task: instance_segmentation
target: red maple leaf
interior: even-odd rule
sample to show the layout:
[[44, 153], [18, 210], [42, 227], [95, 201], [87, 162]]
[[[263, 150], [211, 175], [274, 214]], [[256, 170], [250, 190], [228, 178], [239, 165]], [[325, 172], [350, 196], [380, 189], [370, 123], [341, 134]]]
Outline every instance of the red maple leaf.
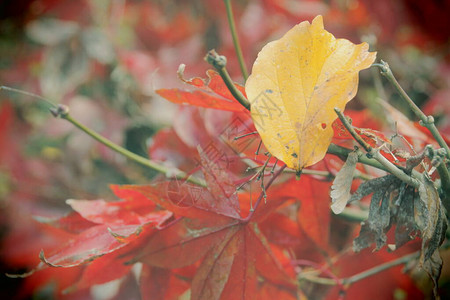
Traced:
[[[156, 268], [182, 268], [201, 261], [192, 280], [191, 291], [191, 299], [251, 299], [258, 298], [258, 294], [261, 289], [258, 282], [260, 278], [278, 285], [284, 286], [288, 293], [293, 293], [295, 285], [291, 277], [287, 275], [264, 235], [260, 232], [258, 223], [241, 216], [239, 200], [243, 200], [234, 193], [230, 173], [218, 163], [211, 160], [206, 153], [201, 152], [202, 166], [208, 188], [199, 187], [185, 182], [174, 181], [142, 186], [120, 186], [121, 193], [137, 193], [153, 201], [161, 207], [174, 213], [177, 220], [165, 228], [146, 238], [141, 247], [133, 249], [128, 255], [133, 256], [132, 262], [139, 261]], [[281, 202], [271, 207], [272, 212]]]

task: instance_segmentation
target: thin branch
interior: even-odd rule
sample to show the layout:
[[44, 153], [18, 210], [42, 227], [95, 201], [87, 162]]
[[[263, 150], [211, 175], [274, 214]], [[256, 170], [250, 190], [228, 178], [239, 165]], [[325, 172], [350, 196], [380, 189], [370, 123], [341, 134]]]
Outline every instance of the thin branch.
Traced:
[[57, 107], [57, 105], [51, 101], [43, 97], [33, 93], [5, 86], [0, 86], [0, 91], [3, 90], [21, 94], [35, 98], [43, 101], [49, 105], [50, 107], [55, 108]]
[[[341, 159], [345, 161], [349, 153], [353, 151], [353, 149], [349, 149], [338, 145], [332, 144], [328, 147], [327, 153], [336, 155], [340, 157]], [[372, 158], [368, 158], [367, 156], [362, 155], [358, 157], [358, 162], [367, 165], [383, 170], [387, 172], [388, 172], [388, 169], [387, 169], [377, 161], [376, 160]]]
[[71, 123], [76, 127], [84, 132], [96, 140], [109, 148], [114, 151], [126, 157], [131, 160], [136, 162], [144, 166], [164, 174], [169, 177], [172, 175], [176, 178], [180, 179], [184, 179], [192, 183], [202, 186], [206, 186], [204, 182], [200, 180], [195, 177], [191, 176], [180, 170], [166, 167], [151, 160], [147, 159], [132, 152], [116, 144], [82, 124], [80, 123], [70, 115], [67, 106], [59, 105], [57, 110], [51, 110], [53, 115], [62, 119], [66, 120]]
[[[344, 290], [344, 287], [341, 280], [325, 265], [321, 266], [321, 265], [312, 261], [301, 259], [297, 259], [299, 260], [293, 260], [290, 264], [301, 266], [307, 266], [312, 267], [319, 270], [317, 271], [321, 273], [322, 273], [329, 277], [330, 278], [316, 277], [320, 283], [321, 279], [326, 279], [326, 281], [330, 279], [335, 281], [336, 285], [337, 285], [342, 289], [340, 290]], [[298, 277], [300, 281], [301, 280], [303, 275], [301, 272]]]
[[[325, 177], [325, 179], [330, 180], [334, 178], [334, 175], [331, 173], [327, 171], [318, 170], [310, 169], [302, 169], [302, 174], [308, 175], [312, 175]], [[297, 173], [297, 171], [293, 169], [289, 169], [284, 171], [287, 173]]]
[[412, 100], [403, 89], [398, 82], [392, 72], [388, 64], [382, 60], [380, 64], [374, 64], [372, 65], [381, 68], [381, 74], [386, 77], [403, 99], [408, 105], [415, 115], [421, 120], [420, 124], [428, 129], [431, 133], [440, 146], [446, 150], [446, 157], [450, 160], [450, 151], [449, 147], [439, 132], [434, 123], [434, 118], [431, 116], [426, 116], [416, 104]]
[[378, 150], [374, 150], [370, 155], [388, 169], [388, 172], [395, 176], [404, 182], [408, 184], [417, 188], [418, 188], [420, 184], [419, 180], [410, 176], [397, 167], [384, 157]]
[[382, 165], [387, 171], [406, 183], [415, 187], [419, 187], [420, 183], [418, 180], [410, 176], [393, 164], [382, 155], [380, 153], [378, 149], [374, 149], [363, 140], [356, 132], [353, 127], [338, 108], [335, 108], [335, 111], [346, 128], [359, 144], [367, 151], [369, 156], [372, 157]]
[[[241, 222], [246, 223], [248, 223], [251, 219], [264, 196], [265, 192], [261, 192], [255, 204], [254, 209], [253, 211], [250, 211], [249, 215], [244, 219], [241, 220]], [[277, 171], [276, 171], [270, 179], [265, 186], [265, 190], [267, 190], [278, 176], [281, 174], [286, 167], [286, 164], [285, 164]]]
[[237, 56], [242, 74], [244, 78], [244, 81], [246, 81], [248, 77], [248, 72], [245, 63], [240, 45], [238, 36], [235, 25], [232, 8], [231, 4], [231, 0], [224, 0], [226, 7], [228, 22], [229, 24], [232, 37], [234, 46]]
[[348, 131], [352, 136], [368, 153], [372, 152], [373, 148], [366, 142], [362, 139], [362, 138], [354, 129], [343, 114], [340, 109], [336, 107], [334, 109], [339, 118]]
[[243, 94], [237, 89], [229, 74], [226, 69], [227, 60], [225, 56], [220, 56], [215, 50], [211, 50], [206, 54], [205, 60], [215, 68], [223, 80], [227, 87], [230, 92], [233, 96], [240, 104], [244, 106], [245, 109], [250, 110], [250, 104]]
[[[407, 255], [391, 261], [382, 264], [347, 278], [341, 279], [340, 283], [343, 285], [349, 285], [371, 276], [372, 276], [390, 268], [407, 263], [413, 259], [418, 258], [421, 252], [417, 251]], [[327, 278], [315, 276], [305, 275], [299, 279], [304, 280], [311, 282], [324, 285], [337, 285], [336, 279]]]
[[164, 174], [168, 177], [173, 177], [186, 180], [190, 182], [204, 187], [206, 186], [205, 182], [197, 178], [193, 177], [178, 169], [174, 168], [168, 168], [158, 163], [138, 155], [112, 142], [84, 125], [80, 123], [69, 114], [69, 108], [66, 106], [61, 104], [57, 105], [51, 101], [43, 97], [36, 94], [12, 88], [4, 86], [0, 86], [0, 90], [3, 90], [17, 93], [32, 97], [43, 101], [50, 106], [50, 111], [54, 116], [68, 121], [81, 130], [99, 142], [103, 144], [112, 150], [144, 166]]
[[415, 252], [397, 259], [377, 266], [371, 269], [362, 272], [345, 279], [343, 279], [343, 284], [351, 284], [386, 270], [396, 266], [410, 262], [411, 260], [416, 258], [419, 257], [420, 253], [418, 250], [417, 252]]

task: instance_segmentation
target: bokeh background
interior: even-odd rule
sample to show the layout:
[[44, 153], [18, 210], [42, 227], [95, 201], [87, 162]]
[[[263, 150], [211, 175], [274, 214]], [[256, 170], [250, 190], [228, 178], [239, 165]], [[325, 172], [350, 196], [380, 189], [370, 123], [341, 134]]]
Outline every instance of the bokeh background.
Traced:
[[[177, 106], [159, 97], [154, 91], [159, 88], [184, 87], [176, 74], [179, 64], [186, 64], [185, 77], [203, 76], [209, 65], [202, 59], [208, 50], [213, 49], [228, 57], [228, 70], [235, 81], [242, 81], [228, 26], [223, 0], [148, 0], [2, 0], [0, 4], [0, 84], [38, 94], [54, 102], [68, 105], [74, 117], [113, 141], [140, 155], [147, 156], [155, 132], [172, 124], [177, 115]], [[28, 270], [39, 262], [38, 254], [41, 249], [50, 249], [66, 238], [61, 233], [53, 231], [39, 220], [61, 216], [69, 210], [64, 200], [112, 198], [108, 184], [145, 183], [155, 174], [115, 154], [66, 122], [52, 117], [45, 102], [23, 95], [0, 90], [0, 273], [18, 273]], [[258, 52], [267, 42], [278, 38], [294, 25], [305, 20], [311, 21], [318, 14], [323, 15], [326, 29], [335, 35], [355, 42], [366, 41], [382, 60], [388, 61], [402, 86], [425, 112], [433, 114], [442, 133], [450, 136], [450, 0], [345, 0], [301, 1], [249, 0], [232, 2], [237, 26], [246, 63], [250, 68]], [[56, 291], [51, 271], [39, 275], [32, 280], [10, 279], [0, 274], [0, 294], [2, 299], [24, 298], [51, 299]], [[370, 70], [363, 79], [357, 101], [352, 102], [353, 109], [368, 107], [381, 114], [376, 97], [382, 97], [407, 113], [393, 91], [377, 77], [377, 70]], [[96, 299], [110, 299], [101, 292]], [[66, 295], [67, 300], [76, 296]]]

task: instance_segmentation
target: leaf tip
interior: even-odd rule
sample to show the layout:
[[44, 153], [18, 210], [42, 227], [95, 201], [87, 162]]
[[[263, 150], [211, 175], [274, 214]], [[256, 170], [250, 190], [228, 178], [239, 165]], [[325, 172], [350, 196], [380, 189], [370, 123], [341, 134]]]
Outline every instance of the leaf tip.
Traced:
[[311, 24], [314, 25], [318, 26], [322, 28], [324, 28], [323, 21], [323, 17], [322, 15], [318, 15], [313, 19]]

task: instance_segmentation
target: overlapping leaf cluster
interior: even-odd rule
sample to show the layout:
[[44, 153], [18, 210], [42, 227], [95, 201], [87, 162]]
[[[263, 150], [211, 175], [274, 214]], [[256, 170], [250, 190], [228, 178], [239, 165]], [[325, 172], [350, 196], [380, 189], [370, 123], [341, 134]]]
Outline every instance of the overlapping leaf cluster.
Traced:
[[[209, 69], [207, 79], [195, 78], [188, 80], [182, 78], [184, 67], [179, 70], [180, 78], [194, 90], [162, 89], [156, 92], [172, 102], [191, 105], [181, 107], [173, 127], [158, 132], [149, 151], [153, 159], [192, 173], [204, 180], [205, 186], [190, 183], [187, 179], [169, 179], [157, 177], [151, 184], [114, 186], [110, 187], [121, 201], [89, 200], [67, 200], [74, 212], [57, 220], [39, 220], [68, 233], [67, 243], [52, 251], [41, 252], [39, 265], [31, 272], [46, 272], [48, 266], [75, 269], [72, 282], [64, 287], [65, 292], [75, 294], [97, 285], [117, 280], [123, 295], [138, 286], [141, 299], [304, 299], [312, 286], [303, 280], [304, 266], [314, 266], [314, 274], [335, 274], [347, 277], [347, 271], [358, 272], [345, 256], [334, 257], [353, 237], [348, 226], [330, 216], [330, 199], [334, 213], [341, 213], [347, 204], [358, 201], [371, 194], [368, 218], [354, 242], [355, 250], [360, 251], [375, 243], [377, 251], [388, 242], [388, 231], [395, 225], [395, 247], [399, 248], [419, 235], [422, 240], [420, 263], [437, 284], [442, 262], [438, 251], [446, 230], [446, 218], [437, 189], [428, 175], [423, 175], [419, 189], [406, 185], [392, 174], [366, 181], [352, 194], [359, 153], [351, 152], [345, 165], [325, 155], [332, 140], [348, 142], [349, 137], [335, 122], [334, 106], [342, 108], [356, 95], [359, 71], [370, 66], [376, 54], [368, 52], [367, 44], [355, 45], [346, 40], [338, 40], [323, 29], [322, 18], [318, 17], [310, 24], [305, 22], [298, 25], [280, 40], [270, 44], [261, 52], [246, 87], [236, 84], [236, 88], [251, 101], [252, 109], [248, 112], [232, 97], [218, 73]], [[303, 175], [298, 182], [290, 174], [281, 174], [284, 168], [276, 167], [278, 159], [298, 172], [314, 164], [315, 170], [329, 175]], [[422, 295], [406, 275], [390, 274], [390, 284], [410, 290], [412, 296]], [[358, 133], [374, 147], [379, 142], [390, 143], [382, 133], [372, 129], [357, 129]], [[260, 136], [264, 144], [260, 153], [268, 152], [275, 156], [265, 163], [273, 172], [262, 169], [266, 156], [257, 153]], [[252, 182], [259, 173], [245, 171], [256, 167], [260, 173], [259, 180], [266, 178], [267, 191], [261, 192], [259, 183]], [[336, 279], [337, 288], [330, 292], [326, 289], [308, 293], [313, 296], [333, 297], [340, 284]], [[362, 253], [360, 268], [370, 268], [372, 254]], [[338, 241], [329, 233], [341, 231], [349, 236]], [[239, 135], [253, 133], [256, 129], [258, 133], [240, 141], [233, 139]], [[385, 156], [394, 161], [393, 152], [384, 152]], [[385, 254], [378, 254], [379, 262], [386, 261]], [[335, 259], [340, 271], [329, 264]], [[333, 187], [329, 179], [336, 175]]]

